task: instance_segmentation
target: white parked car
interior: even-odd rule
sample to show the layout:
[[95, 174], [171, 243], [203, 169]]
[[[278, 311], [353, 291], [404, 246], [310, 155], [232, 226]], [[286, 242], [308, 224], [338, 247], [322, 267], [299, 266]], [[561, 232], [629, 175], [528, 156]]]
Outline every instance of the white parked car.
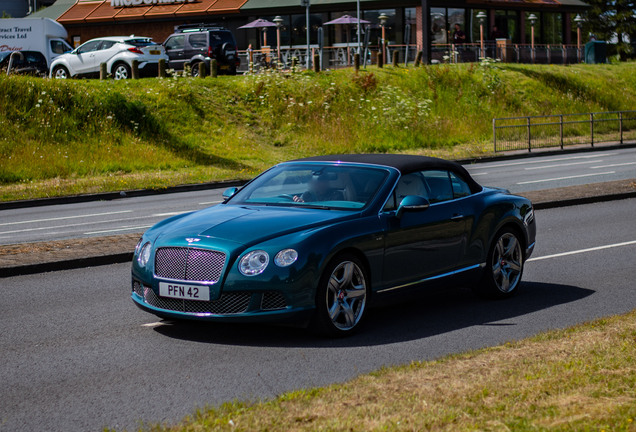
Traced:
[[50, 76], [61, 79], [80, 76], [89, 76], [99, 74], [100, 63], [106, 63], [108, 71], [116, 80], [132, 78], [132, 60], [139, 60], [139, 76], [157, 76], [158, 68], [158, 60], [163, 59], [168, 60], [164, 47], [153, 42], [151, 38], [136, 36], [118, 36], [116, 37], [105, 37], [90, 40], [69, 53], [63, 54], [53, 60], [50, 69]]

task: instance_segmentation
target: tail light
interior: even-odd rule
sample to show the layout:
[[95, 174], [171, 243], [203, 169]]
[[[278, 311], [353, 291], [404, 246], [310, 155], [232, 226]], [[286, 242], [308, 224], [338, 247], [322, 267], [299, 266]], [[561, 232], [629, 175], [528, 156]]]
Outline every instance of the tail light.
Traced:
[[208, 46], [207, 51], [207, 56], [211, 58], [215, 58], [213, 48], [210, 46]]
[[241, 62], [240, 59], [237, 58], [235, 62], [235, 66], [239, 67]]
[[132, 48], [128, 48], [128, 52], [129, 51], [136, 54], [144, 54], [142, 50], [141, 50], [137, 47], [130, 47]]

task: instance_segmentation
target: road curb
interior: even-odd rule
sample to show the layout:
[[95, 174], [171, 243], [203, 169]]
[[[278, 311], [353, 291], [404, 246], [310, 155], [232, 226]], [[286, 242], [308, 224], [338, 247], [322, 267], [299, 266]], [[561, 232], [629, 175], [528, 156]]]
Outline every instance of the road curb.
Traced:
[[[75, 269], [114, 264], [119, 264], [132, 261], [133, 256], [133, 252], [128, 252], [114, 254], [46, 263], [32, 264], [12, 267], [0, 268], [0, 278], [41, 273], [54, 271]], [[595, 203], [614, 201], [632, 198], [636, 198], [636, 192], [630, 192], [604, 195], [554, 201], [540, 202], [533, 205], [536, 210], [549, 209]]]
[[98, 201], [109, 201], [119, 199], [157, 195], [183, 192], [187, 192], [243, 186], [248, 181], [235, 180], [237, 181], [227, 181], [175, 186], [162, 189], [141, 189], [116, 192], [111, 192], [60, 197], [44, 198], [25, 200], [4, 202], [0, 202], [0, 210], [28, 208], [44, 206], [70, 204], [91, 202]]
[[[142, 189], [114, 192], [68, 196], [4, 202], [0, 202], [0, 210], [27, 208], [43, 206], [82, 203], [98, 201], [106, 201], [129, 198], [183, 192], [189, 192], [240, 186], [246, 184], [249, 180], [233, 180], [174, 186], [161, 189]], [[583, 153], [632, 148], [636, 148], [636, 143], [603, 146], [539, 151], [517, 154], [501, 155], [459, 159], [453, 161], [463, 165], [468, 165], [481, 162], [492, 162], [523, 159], [539, 155], [544, 156], [551, 156], [576, 153]]]

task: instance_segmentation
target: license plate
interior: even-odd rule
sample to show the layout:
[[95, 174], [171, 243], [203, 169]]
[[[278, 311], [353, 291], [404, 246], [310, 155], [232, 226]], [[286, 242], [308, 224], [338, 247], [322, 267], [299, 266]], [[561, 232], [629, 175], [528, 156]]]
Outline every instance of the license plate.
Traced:
[[148, 52], [152, 55], [160, 55], [160, 51], [158, 50], [151, 50]]
[[220, 68], [222, 70], [226, 70], [230, 68], [230, 66], [226, 65], [221, 65]]
[[161, 296], [166, 297], [191, 300], [208, 301], [210, 300], [210, 289], [206, 286], [201, 286], [185, 285], [181, 284], [160, 282], [159, 287]]

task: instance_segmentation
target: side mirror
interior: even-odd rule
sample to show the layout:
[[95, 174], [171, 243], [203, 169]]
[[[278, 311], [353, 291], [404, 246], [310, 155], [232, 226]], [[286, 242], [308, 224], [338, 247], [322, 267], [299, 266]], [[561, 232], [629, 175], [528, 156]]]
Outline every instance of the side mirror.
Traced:
[[238, 192], [238, 188], [236, 187], [232, 187], [225, 190], [222, 195], [226, 200], [230, 198], [235, 195]]
[[427, 199], [421, 196], [412, 195], [404, 197], [397, 208], [396, 217], [401, 219], [405, 212], [418, 212], [426, 210], [429, 207], [430, 203]]

